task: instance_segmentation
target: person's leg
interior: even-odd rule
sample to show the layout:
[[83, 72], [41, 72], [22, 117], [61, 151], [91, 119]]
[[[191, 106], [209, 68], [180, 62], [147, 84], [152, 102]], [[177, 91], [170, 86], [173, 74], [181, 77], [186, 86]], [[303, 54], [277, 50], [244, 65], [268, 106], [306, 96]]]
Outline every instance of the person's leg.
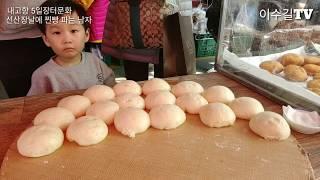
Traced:
[[27, 93], [31, 85], [31, 77], [33, 72], [40, 66], [49, 60], [53, 53], [50, 48], [46, 47], [43, 42], [42, 38], [32, 38], [28, 39], [24, 39], [10, 40], [0, 41], [0, 52], [1, 56], [0, 65], [0, 78], [5, 88], [7, 93], [10, 98], [15, 97], [25, 96]]
[[164, 78], [164, 71], [163, 56], [163, 48], [161, 48], [159, 54], [159, 62], [158, 64], [154, 64], [154, 77], [160, 78]]
[[128, 80], [141, 81], [148, 80], [148, 63], [124, 60], [124, 65], [125, 75]]

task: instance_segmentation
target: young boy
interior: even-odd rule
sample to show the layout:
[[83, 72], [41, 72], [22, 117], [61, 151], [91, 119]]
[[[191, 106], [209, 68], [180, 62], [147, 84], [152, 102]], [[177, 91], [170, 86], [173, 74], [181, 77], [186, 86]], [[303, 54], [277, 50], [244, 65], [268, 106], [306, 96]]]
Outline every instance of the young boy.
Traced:
[[[79, 89], [85, 89], [93, 85], [99, 84], [103, 84], [111, 86], [115, 84], [115, 77], [113, 72], [106, 64], [91, 53], [82, 52], [85, 44], [89, 39], [89, 25], [90, 19], [86, 14], [84, 8], [80, 5], [71, 0], [48, 0], [39, 7], [42, 9], [42, 14], [38, 17], [42, 19], [38, 23], [38, 27], [43, 34], [42, 37], [45, 44], [49, 47], [51, 47], [55, 54], [50, 60], [35, 71], [32, 76], [32, 85], [27, 95], [31, 95]], [[44, 12], [45, 8], [50, 11]]]

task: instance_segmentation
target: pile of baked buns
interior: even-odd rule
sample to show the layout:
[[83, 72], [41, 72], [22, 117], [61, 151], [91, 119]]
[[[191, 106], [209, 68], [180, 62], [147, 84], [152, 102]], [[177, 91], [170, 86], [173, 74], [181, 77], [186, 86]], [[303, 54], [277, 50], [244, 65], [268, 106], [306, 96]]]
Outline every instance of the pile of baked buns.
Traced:
[[297, 54], [292, 53], [288, 53], [283, 55], [279, 59], [275, 60], [270, 60], [260, 63], [259, 67], [270, 72], [271, 73], [276, 75], [283, 72], [283, 77], [289, 81], [300, 82], [307, 82], [307, 88], [316, 94], [320, 95], [320, 56], [304, 56]]
[[199, 115], [200, 121], [206, 126], [212, 128], [218, 128], [232, 126], [235, 122], [237, 118], [247, 120], [251, 130], [258, 135], [266, 139], [275, 140], [286, 140], [290, 135], [290, 128], [286, 121], [281, 115], [274, 112], [265, 111], [263, 105], [257, 99], [250, 97], [235, 97], [234, 93], [227, 87], [219, 85], [212, 86], [205, 88], [199, 83], [192, 81], [182, 81], [174, 85], [169, 85], [164, 79], [154, 78], [143, 83], [142, 86], [136, 82], [131, 80], [125, 80], [118, 83], [112, 88], [104, 85], [95, 85], [85, 90], [82, 95], [73, 95], [62, 98], [55, 107], [48, 108], [41, 111], [34, 117], [33, 126], [25, 130], [20, 136], [17, 141], [17, 149], [20, 154], [27, 157], [38, 157], [51, 154], [63, 145], [65, 137], [69, 142], [74, 142], [80, 146], [88, 146], [100, 143], [108, 136], [108, 130], [112, 125], [119, 132], [125, 136], [132, 138], [146, 131], [151, 127], [155, 129], [164, 130], [175, 129], [182, 125], [187, 119], [187, 114]]

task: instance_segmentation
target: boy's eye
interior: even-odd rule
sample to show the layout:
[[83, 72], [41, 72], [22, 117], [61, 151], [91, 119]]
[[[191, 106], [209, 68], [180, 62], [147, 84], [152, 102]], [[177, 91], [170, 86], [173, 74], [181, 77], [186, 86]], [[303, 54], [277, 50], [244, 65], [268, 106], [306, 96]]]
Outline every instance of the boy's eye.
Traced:
[[80, 30], [73, 29], [75, 30], [71, 30], [72, 33], [75, 33], [79, 31]]
[[58, 35], [61, 33], [57, 31], [55, 32], [54, 32], [51, 34]]

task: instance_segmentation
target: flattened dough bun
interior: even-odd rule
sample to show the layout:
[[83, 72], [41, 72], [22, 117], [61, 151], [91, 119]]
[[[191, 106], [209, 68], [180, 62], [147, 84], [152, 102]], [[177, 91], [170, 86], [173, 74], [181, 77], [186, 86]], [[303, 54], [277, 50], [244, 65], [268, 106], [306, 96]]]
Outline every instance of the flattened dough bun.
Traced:
[[167, 129], [172, 129], [176, 128], [181, 125], [186, 121], [186, 115], [184, 111], [179, 107], [177, 105], [171, 104], [165, 104], [152, 108], [151, 111], [149, 113], [151, 124], [151, 126], [157, 129], [162, 129], [160, 130]]
[[258, 114], [252, 117], [249, 122], [249, 126], [252, 131], [262, 137], [269, 140], [283, 140], [287, 139], [290, 135], [290, 128], [288, 124], [284, 118], [280, 115], [276, 113], [268, 111], [266, 111]]
[[262, 104], [257, 100], [251, 97], [241, 97], [237, 98], [229, 104], [230, 108], [232, 109], [235, 114], [237, 118], [246, 119], [248, 120], [255, 115], [259, 113], [264, 111], [264, 108]]
[[112, 101], [103, 101], [101, 102], [97, 102], [93, 104], [87, 109], [86, 114], [87, 115], [91, 116], [95, 116], [101, 119], [108, 125], [112, 124], [114, 119], [115, 114], [119, 109], [119, 105], [116, 103]]
[[57, 127], [63, 130], [65, 130], [69, 125], [71, 123], [75, 120], [75, 117], [71, 111], [61, 107], [52, 107], [43, 110], [36, 115], [33, 121], [34, 126], [35, 125], [39, 125], [44, 124]]
[[154, 91], [165, 90], [170, 91], [171, 89], [170, 85], [164, 80], [159, 78], [154, 78], [152, 79], [151, 79], [147, 81], [143, 84], [142, 89], [144, 95], [148, 95], [150, 93]]
[[296, 65], [300, 66], [304, 64], [304, 57], [297, 54], [291, 53], [287, 53], [280, 57], [279, 62], [280, 60], [280, 62], [283, 66], [292, 65]]
[[316, 73], [320, 73], [320, 65], [310, 64], [305, 64], [303, 67], [306, 71], [308, 75], [312, 76], [316, 74]]
[[177, 105], [183, 110], [188, 113], [193, 114], [199, 114], [200, 108], [203, 106], [208, 104], [207, 100], [199, 94], [195, 93], [187, 93], [189, 94], [184, 94], [184, 95], [177, 98], [176, 101], [176, 105]]
[[259, 66], [260, 68], [265, 70], [273, 74], [277, 74], [283, 71], [284, 67], [283, 66], [280, 62], [273, 60], [268, 60], [270, 61], [265, 61], [261, 63], [260, 64]]
[[183, 81], [173, 86], [171, 90], [173, 94], [177, 97], [181, 96], [188, 93], [201, 93], [205, 90], [204, 89], [199, 83], [192, 81]]
[[204, 90], [204, 91], [202, 94], [205, 99], [210, 103], [220, 102], [223, 103], [229, 103], [235, 99], [234, 93], [227, 87], [223, 86], [212, 86], [208, 88]]
[[126, 80], [122, 81], [118, 83], [114, 86], [113, 87], [114, 92], [116, 96], [127, 93], [131, 93], [133, 94], [140, 95], [142, 93], [142, 89], [140, 85], [136, 82], [132, 80]]
[[118, 104], [120, 108], [134, 107], [137, 108], [144, 109], [145, 107], [145, 103], [144, 99], [140, 96], [135, 94], [129, 93], [125, 93], [127, 94], [122, 94], [116, 97], [114, 101]]
[[146, 109], [150, 109], [149, 110], [159, 105], [166, 104], [175, 104], [176, 98], [170, 91], [164, 90], [160, 90], [162, 91], [155, 91], [148, 94], [145, 99], [145, 103]]
[[78, 145], [83, 146], [87, 146], [97, 144], [103, 140], [105, 139], [108, 134], [108, 128], [104, 121], [94, 116], [82, 116], [74, 121], [67, 129], [66, 134], [67, 139], [71, 142], [75, 141]]
[[52, 153], [62, 146], [64, 139], [64, 135], [61, 129], [60, 128], [46, 125], [36, 125], [38, 126], [33, 126], [25, 130], [20, 136], [17, 142], [17, 148], [19, 153], [24, 156], [29, 157], [39, 157], [51, 154]]
[[126, 136], [129, 136], [130, 138], [134, 138], [136, 134], [142, 133], [146, 131], [150, 126], [150, 119], [148, 113], [147, 113], [143, 110], [142, 109], [129, 107], [130, 108], [125, 108], [121, 109], [116, 113], [114, 121], [115, 128], [121, 133]]
[[211, 103], [202, 107], [201, 108], [199, 114], [200, 115], [200, 119], [206, 126], [211, 127], [215, 127], [217, 128], [222, 127], [229, 126], [233, 125], [236, 119], [236, 117], [234, 113], [230, 107], [222, 103]]
[[104, 85], [96, 85], [89, 87], [83, 94], [83, 96], [88, 97], [90, 99], [91, 103], [94, 103], [100, 101], [104, 101], [113, 99], [115, 96], [115, 94], [112, 88], [108, 86]]
[[303, 67], [295, 65], [289, 65], [284, 68], [284, 75], [287, 80], [301, 82], [306, 81], [308, 77], [307, 73]]
[[73, 113], [76, 118], [81, 116], [85, 115], [85, 113], [87, 109], [91, 104], [91, 102], [87, 97], [79, 95], [71, 95], [73, 96], [69, 96], [62, 99], [58, 102], [57, 107], [61, 107], [69, 110]]
[[313, 64], [320, 65], [320, 57], [316, 56], [305, 56], [304, 59], [304, 64]]

